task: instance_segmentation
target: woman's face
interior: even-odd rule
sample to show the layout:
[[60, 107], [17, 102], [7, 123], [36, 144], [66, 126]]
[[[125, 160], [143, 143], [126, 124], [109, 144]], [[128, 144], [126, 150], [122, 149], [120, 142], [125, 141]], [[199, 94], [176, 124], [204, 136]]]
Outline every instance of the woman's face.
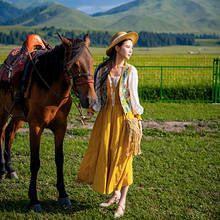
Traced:
[[124, 58], [128, 60], [129, 60], [133, 52], [133, 44], [131, 40], [128, 40], [124, 41], [122, 45], [121, 46], [120, 48], [118, 45], [115, 47], [115, 49], [117, 53], [117, 55], [121, 56], [124, 60]]

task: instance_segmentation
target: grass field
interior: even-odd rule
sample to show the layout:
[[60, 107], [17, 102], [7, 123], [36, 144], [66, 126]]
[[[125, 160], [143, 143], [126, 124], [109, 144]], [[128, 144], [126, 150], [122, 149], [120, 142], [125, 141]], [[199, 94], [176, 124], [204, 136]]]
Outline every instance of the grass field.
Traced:
[[[210, 104], [142, 103], [145, 109], [143, 116], [144, 124], [142, 144], [142, 154], [134, 158], [134, 182], [130, 187], [125, 215], [120, 219], [219, 219], [220, 215], [219, 205], [220, 199], [219, 171], [220, 157], [220, 105]], [[69, 126], [66, 136], [64, 146], [65, 163], [64, 170], [66, 189], [73, 204], [71, 208], [63, 209], [57, 204], [56, 177], [54, 157], [53, 135], [47, 131], [43, 134], [41, 144], [41, 168], [39, 172], [37, 188], [40, 201], [44, 212], [39, 214], [28, 211], [28, 198], [27, 194], [30, 176], [29, 167], [29, 147], [28, 134], [25, 129], [18, 132], [13, 146], [13, 163], [19, 176], [17, 180], [3, 179], [0, 185], [0, 219], [112, 219], [115, 206], [106, 209], [99, 207], [99, 203], [106, 199], [106, 195], [101, 195], [93, 191], [90, 186], [79, 183], [76, 180], [80, 164], [86, 149], [91, 131], [88, 126], [82, 127], [76, 120], [76, 109], [72, 108], [69, 118]], [[169, 122], [189, 123], [180, 129], [174, 123], [171, 129], [151, 125], [164, 125]], [[87, 123], [92, 124], [95, 118]]]
[[[176, 46], [170, 47], [148, 48], [135, 48], [134, 54], [128, 62], [136, 66], [139, 74], [139, 87], [140, 97], [143, 101], [168, 100], [172, 101], [191, 100], [206, 102], [211, 102], [213, 98], [212, 96], [213, 76], [213, 62], [214, 58], [220, 58], [220, 45], [202, 47], [196, 46]], [[104, 48], [91, 48], [91, 53], [93, 54], [95, 62], [95, 68], [99, 63], [103, 62], [103, 58], [106, 58]], [[2, 63], [11, 49], [17, 46], [7, 45], [0, 45], [0, 63]], [[196, 51], [192, 54], [189, 54], [189, 51]], [[160, 69], [162, 65], [163, 69]], [[160, 89], [163, 88], [163, 91]]]
[[[135, 65], [137, 68], [139, 76], [139, 86], [140, 98], [145, 101], [166, 100], [172, 101], [193, 100], [205, 102], [212, 102], [213, 98], [212, 89], [213, 91], [213, 62], [214, 58], [220, 58], [220, 45], [218, 44], [218, 40], [197, 40], [196, 42], [199, 46], [175, 46], [151, 48], [134, 48], [134, 54], [129, 61], [129, 63]], [[94, 58], [95, 64], [94, 68], [106, 58], [105, 53], [105, 48], [90, 48], [92, 54]], [[13, 45], [0, 45], [0, 63], [2, 63], [11, 49], [17, 46]]]
[[[153, 48], [139, 47], [135, 47], [134, 50], [133, 55], [129, 61], [129, 63], [137, 65], [193, 65], [197, 64], [202, 65], [208, 65], [212, 64], [213, 58], [220, 57], [220, 45], [213, 45], [208, 41], [208, 45], [198, 46], [180, 46], [158, 47]], [[97, 48], [91, 47], [90, 50], [93, 56], [94, 56], [95, 64], [96, 65], [103, 61], [103, 57], [106, 57], [105, 52], [105, 48]], [[2, 63], [8, 54], [13, 48], [20, 47], [20, 45], [6, 45], [0, 44], [0, 64]]]

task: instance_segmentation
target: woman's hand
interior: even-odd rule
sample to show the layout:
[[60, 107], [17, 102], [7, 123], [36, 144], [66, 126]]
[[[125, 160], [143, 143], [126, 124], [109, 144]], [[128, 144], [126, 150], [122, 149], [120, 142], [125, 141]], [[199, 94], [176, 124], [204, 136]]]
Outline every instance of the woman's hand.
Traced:
[[93, 114], [92, 112], [88, 112], [87, 115], [85, 115], [81, 116], [81, 118], [83, 121], [88, 120], [92, 118]]

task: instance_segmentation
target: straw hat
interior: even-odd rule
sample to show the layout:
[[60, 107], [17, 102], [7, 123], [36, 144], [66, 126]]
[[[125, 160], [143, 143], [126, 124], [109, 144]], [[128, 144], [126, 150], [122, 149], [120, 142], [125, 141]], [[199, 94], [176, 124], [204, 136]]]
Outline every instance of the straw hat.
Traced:
[[133, 46], [135, 45], [138, 39], [138, 33], [134, 32], [119, 32], [117, 33], [112, 37], [110, 46], [107, 48], [106, 53], [107, 56], [110, 56], [112, 49], [120, 42], [126, 39], [128, 39], [132, 40], [133, 44]]

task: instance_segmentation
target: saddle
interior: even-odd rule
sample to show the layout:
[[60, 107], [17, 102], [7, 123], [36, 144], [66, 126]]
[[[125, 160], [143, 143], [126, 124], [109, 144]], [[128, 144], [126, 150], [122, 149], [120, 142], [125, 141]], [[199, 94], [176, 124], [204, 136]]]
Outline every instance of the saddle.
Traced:
[[8, 86], [12, 88], [13, 89], [19, 88], [22, 86], [21, 83], [21, 79], [23, 75], [25, 69], [25, 65], [27, 64], [30, 59], [28, 54], [30, 53], [32, 57], [34, 55], [36, 51], [41, 50], [46, 50], [51, 49], [50, 45], [38, 35], [34, 34], [28, 36], [26, 40], [23, 42], [22, 47], [16, 48], [11, 51], [0, 68], [0, 80], [1, 84], [5, 84], [8, 88]]
[[34, 56], [36, 52], [48, 50], [53, 48], [49, 44], [38, 35], [34, 34], [28, 36], [26, 40], [23, 42], [22, 47], [13, 49], [9, 54], [0, 68], [0, 84], [2, 88], [10, 89], [12, 91], [13, 103], [8, 112], [9, 116], [18, 102], [21, 106], [26, 117], [28, 113], [28, 110], [25, 104], [24, 98], [24, 94], [27, 88], [28, 80], [29, 77], [27, 72], [28, 66], [30, 59], [29, 55]]

